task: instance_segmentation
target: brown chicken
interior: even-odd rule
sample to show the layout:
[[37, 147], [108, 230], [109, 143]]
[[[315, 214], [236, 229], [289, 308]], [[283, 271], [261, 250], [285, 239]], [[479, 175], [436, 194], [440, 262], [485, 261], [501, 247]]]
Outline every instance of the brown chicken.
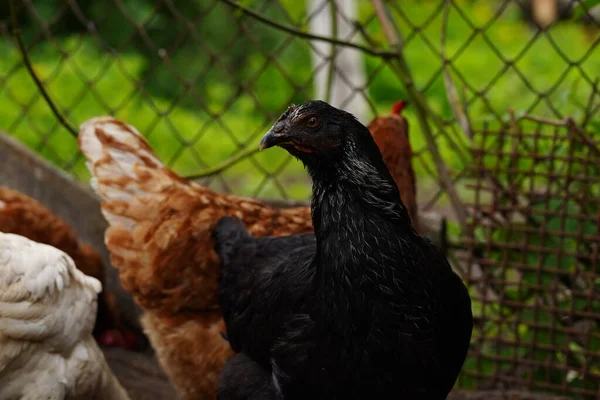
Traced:
[[[213, 248], [212, 229], [224, 214], [242, 218], [252, 236], [274, 236], [313, 232], [309, 207], [276, 209], [252, 199], [217, 193], [182, 178], [167, 168], [157, 157], [146, 141], [134, 127], [110, 117], [99, 117], [86, 122], [80, 128], [79, 145], [86, 158], [92, 176], [92, 186], [101, 198], [103, 214], [109, 223], [105, 236], [112, 262], [119, 270], [122, 284], [145, 310], [142, 322], [162, 366], [183, 399], [215, 399], [217, 378], [225, 362], [233, 353], [221, 334], [226, 330], [218, 307], [218, 285], [220, 261]], [[405, 125], [396, 123], [374, 122], [374, 136], [382, 135], [383, 150], [397, 152], [407, 145]], [[401, 187], [401, 196], [414, 196], [414, 179], [405, 192]], [[399, 182], [409, 181], [404, 172]], [[392, 118], [394, 122], [400, 117], [394, 115], [380, 119]]]
[[[0, 187], [0, 232], [17, 234], [34, 241], [50, 245], [68, 254], [74, 261], [77, 268], [87, 275], [97, 278], [104, 286], [104, 267], [100, 255], [88, 245], [78, 242], [75, 232], [67, 223], [58, 217], [50, 210], [35, 200], [17, 191], [4, 187]], [[99, 343], [108, 346], [116, 345], [129, 348], [135, 345], [136, 338], [132, 333], [121, 329], [118, 311], [112, 296], [103, 289], [98, 296], [98, 308], [93, 332], [94, 336]]]
[[420, 233], [424, 233], [420, 224], [418, 212], [418, 205], [416, 199], [416, 183], [414, 171], [412, 165], [412, 151], [409, 140], [408, 133], [409, 130], [408, 121], [400, 114], [407, 105], [406, 101], [399, 101], [394, 104], [391, 115], [381, 116], [376, 118], [367, 126], [369, 130], [374, 138], [376, 143], [382, 152], [383, 159], [396, 183], [400, 191], [402, 200], [408, 211], [412, 223], [415, 230]]

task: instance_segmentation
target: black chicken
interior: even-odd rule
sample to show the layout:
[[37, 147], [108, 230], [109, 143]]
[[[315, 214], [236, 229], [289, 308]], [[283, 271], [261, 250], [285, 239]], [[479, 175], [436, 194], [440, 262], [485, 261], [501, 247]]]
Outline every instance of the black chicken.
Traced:
[[415, 232], [396, 186], [369, 131], [350, 114], [321, 101], [311, 101], [288, 109], [261, 141], [261, 149], [279, 145], [303, 162], [313, 180], [312, 213], [315, 234], [259, 238], [249, 236], [241, 222], [230, 217], [223, 218], [214, 230], [216, 249], [222, 260], [220, 300], [231, 346], [238, 354], [228, 361], [220, 377], [219, 399], [369, 399], [390, 398], [413, 399], [444, 399], [453, 386], [465, 359], [472, 331], [471, 301], [465, 286], [433, 243]]

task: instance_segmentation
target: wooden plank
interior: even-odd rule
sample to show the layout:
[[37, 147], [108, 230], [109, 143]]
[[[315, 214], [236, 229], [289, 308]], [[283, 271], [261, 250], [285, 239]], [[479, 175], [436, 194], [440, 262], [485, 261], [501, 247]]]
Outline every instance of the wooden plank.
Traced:
[[73, 227], [80, 239], [90, 245], [100, 253], [104, 261], [106, 272], [106, 289], [115, 295], [123, 318], [131, 325], [141, 330], [139, 319], [142, 310], [134, 303], [131, 295], [121, 287], [118, 277], [118, 271], [111, 266], [107, 249], [104, 243], [104, 234], [107, 224], [101, 213], [99, 200], [90, 188], [79, 184], [70, 176], [57, 168], [13, 138], [0, 131], [0, 184], [28, 195], [47, 207]]

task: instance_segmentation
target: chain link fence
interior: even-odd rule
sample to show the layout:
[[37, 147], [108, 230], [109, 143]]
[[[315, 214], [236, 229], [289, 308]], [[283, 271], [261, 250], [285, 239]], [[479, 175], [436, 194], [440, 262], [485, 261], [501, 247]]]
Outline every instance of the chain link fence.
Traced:
[[[343, 0], [250, 0], [246, 1], [214, 0], [13, 0], [17, 12], [12, 16], [9, 1], [0, 4], [0, 127], [82, 181], [89, 178], [74, 136], [52, 111], [28, 71], [13, 31], [18, 28], [29, 64], [60, 115], [74, 128], [90, 117], [111, 114], [139, 128], [169, 167], [185, 176], [202, 176], [201, 182], [216, 190], [251, 196], [307, 199], [311, 189], [301, 165], [283, 152], [252, 152], [260, 136], [290, 103], [320, 97], [355, 113], [365, 125], [373, 116], [388, 113], [395, 100], [410, 100], [405, 116], [409, 123], [421, 208], [449, 216], [453, 250], [450, 258], [470, 284], [476, 321], [471, 350], [458, 385], [465, 388], [514, 387], [567, 394], [575, 398], [600, 398], [600, 266], [598, 258], [600, 207], [598, 72], [600, 68], [600, 16], [580, 1], [500, 0], [359, 1]], [[246, 156], [229, 168], [202, 173], [241, 152]]]

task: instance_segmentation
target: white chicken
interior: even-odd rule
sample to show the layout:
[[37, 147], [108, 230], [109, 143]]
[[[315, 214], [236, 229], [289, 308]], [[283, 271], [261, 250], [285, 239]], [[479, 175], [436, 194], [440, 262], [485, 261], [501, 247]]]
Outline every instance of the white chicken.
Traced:
[[67, 254], [53, 247], [30, 240], [22, 236], [0, 232], [0, 400], [110, 399], [115, 400], [129, 399], [126, 392], [109, 368], [103, 354], [92, 336], [97, 304], [97, 295], [101, 290], [101, 282], [78, 271], [73, 261]]

